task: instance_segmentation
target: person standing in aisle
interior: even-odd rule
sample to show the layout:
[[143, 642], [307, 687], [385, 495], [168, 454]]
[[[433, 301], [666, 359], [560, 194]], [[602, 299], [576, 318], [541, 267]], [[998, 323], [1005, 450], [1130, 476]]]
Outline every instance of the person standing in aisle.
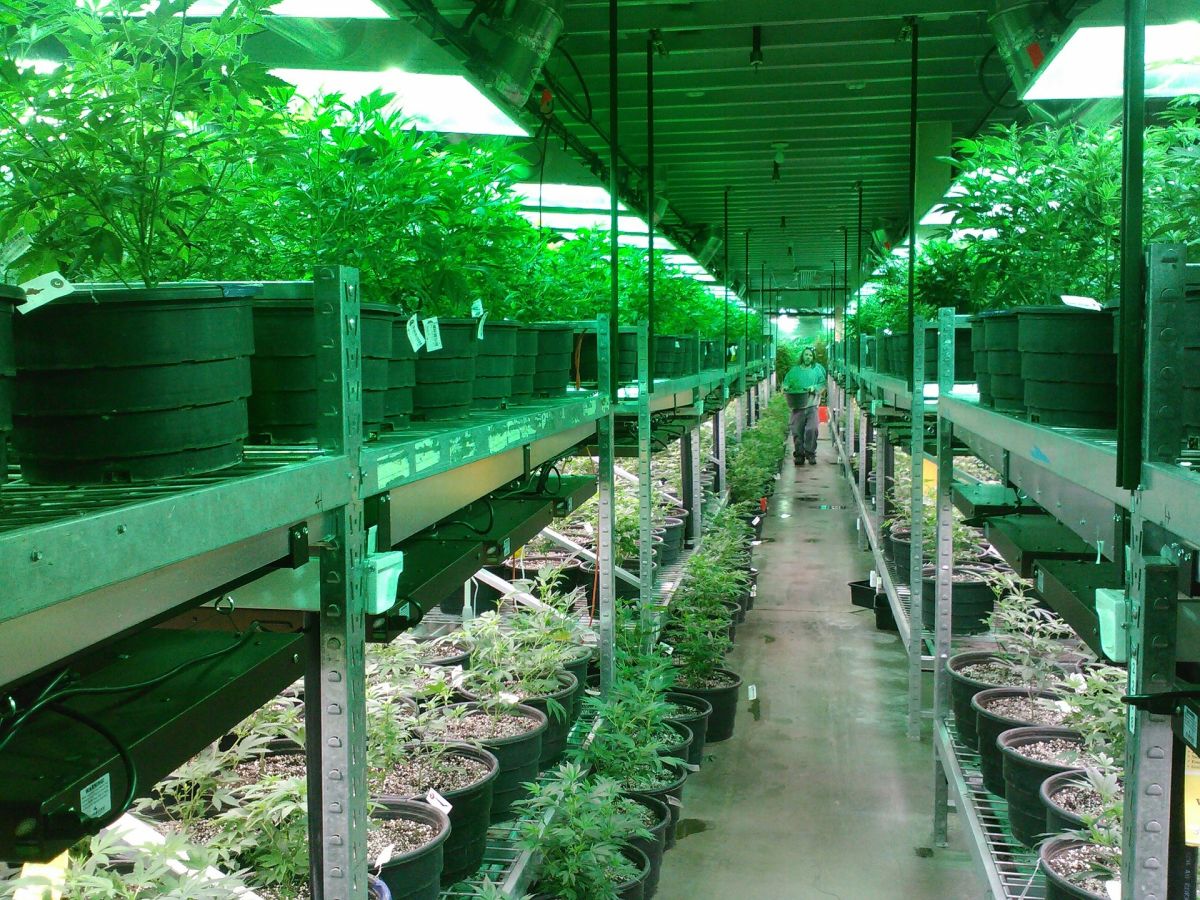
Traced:
[[806, 460], [811, 464], [815, 464], [818, 435], [818, 412], [821, 396], [826, 384], [827, 375], [825, 370], [817, 361], [813, 347], [805, 347], [798, 363], [789, 370], [784, 379], [782, 389], [786, 396], [791, 412], [789, 429], [793, 440], [793, 460], [796, 465], [803, 465]]

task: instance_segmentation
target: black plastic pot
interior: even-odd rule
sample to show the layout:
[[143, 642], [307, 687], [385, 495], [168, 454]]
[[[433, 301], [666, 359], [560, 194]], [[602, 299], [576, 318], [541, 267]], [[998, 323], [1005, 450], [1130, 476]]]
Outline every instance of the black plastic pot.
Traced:
[[851, 604], [854, 606], [869, 609], [874, 609], [876, 600], [877, 592], [875, 587], [871, 585], [870, 581], [857, 581], [848, 583], [851, 599]]
[[392, 353], [388, 367], [388, 388], [385, 400], [385, 424], [395, 430], [405, 427], [411, 419], [413, 411], [413, 396], [416, 379], [416, 355], [407, 336], [407, 320], [403, 315], [397, 315], [393, 324], [392, 345]]
[[681, 814], [683, 790], [689, 773], [683, 765], [668, 764], [667, 768], [674, 776], [670, 783], [660, 788], [650, 789], [638, 788], [634, 792], [657, 798], [668, 805], [672, 821], [666, 831], [666, 849], [670, 849], [676, 845], [676, 828]]
[[667, 832], [671, 824], [671, 814], [669, 805], [659, 798], [636, 792], [629, 792], [622, 795], [643, 806], [655, 816], [655, 823], [649, 827], [650, 837], [629, 837], [630, 845], [637, 848], [646, 856], [649, 866], [648, 872], [644, 880], [644, 896], [649, 900], [656, 895], [660, 879], [663, 858], [666, 848]]
[[476, 359], [479, 343], [476, 339], [477, 320], [470, 318], [439, 318], [439, 329], [443, 345], [440, 350], [429, 352], [427, 347], [418, 352], [416, 359], [416, 384], [414, 388], [414, 418], [429, 420], [445, 420], [464, 416], [472, 409], [476, 371]]
[[1084, 846], [1086, 842], [1062, 837], [1055, 837], [1041, 844], [1038, 851], [1040, 867], [1045, 874], [1046, 887], [1045, 900], [1108, 900], [1107, 894], [1098, 894], [1084, 889], [1077, 884], [1071, 882], [1059, 875], [1054, 869], [1051, 862], [1057, 855], [1074, 848]]
[[1060, 834], [1065, 831], [1084, 829], [1086, 825], [1083, 818], [1059, 805], [1055, 799], [1057, 793], [1083, 779], [1078, 771], [1071, 771], [1052, 775], [1043, 782], [1039, 792], [1046, 814], [1046, 834]]
[[538, 347], [534, 380], [534, 395], [540, 397], [557, 397], [565, 394], [570, 375], [574, 345], [574, 333], [571, 326], [559, 323], [539, 323], [536, 327], [538, 335]]
[[978, 736], [975, 712], [971, 704], [972, 698], [981, 691], [1001, 686], [970, 678], [961, 674], [959, 670], [966, 666], [996, 660], [995, 654], [990, 651], [967, 651], [950, 657], [945, 664], [951, 680], [951, 704], [959, 737], [964, 744], [974, 750], [978, 750]]
[[[976, 634], [988, 631], [988, 618], [994, 606], [995, 594], [990, 583], [982, 580], [953, 581], [951, 588], [952, 634]], [[922, 580], [922, 622], [932, 624], [935, 618], [936, 584], [931, 567], [925, 567]], [[959, 566], [955, 571], [962, 571], [963, 567]]]
[[723, 364], [723, 360], [720, 347], [720, 342], [716, 340], [703, 340], [701, 343], [701, 364], [703, 369], [712, 369], [721, 368]]
[[577, 721], [582, 710], [582, 703], [586, 687], [589, 665], [594, 655], [593, 648], [581, 647], [576, 657], [563, 664], [563, 668], [576, 677], [577, 683], [576, 690], [572, 696], [569, 711], [572, 724]]
[[[573, 723], [570, 718], [572, 698], [578, 687], [578, 680], [572, 673], [564, 671], [559, 673], [559, 680], [562, 686], [559, 690], [545, 697], [532, 697], [522, 700], [522, 704], [534, 708], [547, 716], [547, 727], [542, 736], [542, 747], [539, 759], [539, 769], [545, 769], [559, 760], [564, 752], [568, 736]], [[562, 706], [563, 715], [556, 715], [549, 712], [548, 703], [552, 699]], [[471, 701], [481, 701], [483, 698], [467, 689], [460, 689], [460, 693]]]
[[251, 394], [250, 361], [254, 340], [251, 301], [259, 286], [197, 283], [134, 289], [119, 285], [79, 285], [74, 293], [13, 319], [17, 373], [13, 406], [13, 440], [26, 481], [46, 483], [82, 483], [156, 480], [220, 469], [240, 462], [247, 433], [246, 398]]
[[724, 669], [717, 669], [718, 674], [724, 674], [733, 680], [729, 685], [716, 688], [695, 688], [679, 685], [674, 686], [674, 691], [699, 697], [708, 701], [712, 708], [712, 713], [709, 719], [706, 739], [706, 743], [715, 743], [729, 739], [734, 731], [738, 700], [742, 679], [734, 672]]
[[684, 377], [697, 374], [700, 367], [699, 355], [700, 353], [698, 336], [692, 335], [685, 335], [677, 338], [678, 345], [675, 366], [675, 377]]
[[[482, 863], [487, 843], [487, 831], [490, 826], [494, 787], [499, 771], [499, 764], [495, 756], [486, 750], [459, 743], [437, 744], [451, 748], [454, 755], [484, 763], [488, 766], [488, 774], [478, 782], [464, 789], [439, 792], [452, 806], [449, 816], [451, 832], [443, 848], [443, 865], [441, 880], [443, 886], [451, 885], [472, 875]], [[417, 800], [419, 797], [387, 798]]]
[[981, 407], [990, 407], [994, 405], [991, 389], [991, 377], [988, 365], [988, 355], [986, 341], [986, 331], [989, 318], [985, 315], [979, 315], [971, 318], [971, 346], [975, 371], [975, 379], [979, 389]]
[[1046, 817], [1040, 794], [1041, 785], [1051, 775], [1076, 770], [1080, 767], [1059, 765], [1032, 760], [1018, 753], [1016, 748], [1050, 738], [1061, 738], [1080, 742], [1080, 734], [1070, 729], [1038, 726], [1013, 728], [1002, 733], [996, 740], [1003, 756], [1003, 771], [1005, 786], [1005, 798], [1008, 803], [1010, 821], [1014, 837], [1026, 846], [1033, 847], [1044, 837]]
[[[970, 703], [975, 713], [978, 748], [981, 760], [980, 765], [984, 786], [995, 795], [1004, 797], [1003, 757], [996, 743], [1000, 734], [1013, 728], [1031, 727], [1034, 723], [1001, 716], [985, 708], [988, 702], [997, 698], [1029, 696], [1029, 692], [1020, 688], [992, 688], [976, 693]], [[1058, 695], [1051, 692], [1039, 692], [1036, 696], [1048, 699], [1057, 699]]]
[[[645, 900], [644, 881], [649, 873], [650, 865], [645, 853], [640, 849], [632, 845], [627, 845], [620, 852], [639, 869], [639, 875], [627, 883], [615, 886], [617, 900]], [[559, 896], [539, 891], [535, 891], [530, 900], [560, 900]]]
[[653, 339], [653, 366], [652, 377], [656, 379], [668, 379], [676, 377], [681, 370], [683, 349], [678, 337], [671, 335], [656, 335]]
[[988, 319], [985, 334], [987, 353], [987, 369], [989, 374], [991, 393], [995, 409], [1024, 413], [1024, 384], [1021, 374], [1021, 363], [1018, 340], [1018, 312], [1014, 310], [987, 313]]
[[877, 630], [893, 632], [898, 632], [898, 626], [896, 622], [886, 595], [885, 594], [876, 595], [874, 605], [875, 623]]
[[378, 875], [390, 891], [394, 900], [437, 900], [441, 892], [441, 878], [444, 861], [444, 849], [451, 830], [450, 820], [445, 814], [423, 802], [390, 798], [373, 798], [379, 806], [370, 815], [380, 819], [407, 819], [431, 826], [437, 831], [434, 839], [422, 847], [394, 857], [382, 866]]
[[679, 706], [687, 706], [691, 712], [670, 717], [670, 720], [686, 725], [692, 734], [692, 739], [686, 759], [689, 764], [698, 766], [702, 764], [703, 754], [707, 739], [708, 724], [713, 711], [712, 705], [701, 696], [674, 691], [670, 691], [664, 694], [666, 700]]
[[[253, 391], [248, 408], [251, 441], [258, 443], [279, 444], [316, 442], [319, 415], [316, 318], [313, 296], [313, 281], [267, 283], [253, 305], [255, 350], [251, 362]], [[363, 304], [361, 310], [362, 388], [363, 435], [381, 430], [386, 417], [387, 398], [390, 387], [394, 329], [398, 314], [396, 308], [380, 304]]]
[[520, 325], [517, 332], [512, 388], [513, 404], [521, 404], [530, 402], [534, 394], [534, 379], [537, 365], [538, 343], [538, 330], [532, 327]]
[[[574, 346], [570, 374], [570, 383], [581, 385], [595, 385], [598, 380], [598, 361], [597, 338], [595, 329], [576, 331], [574, 338]], [[622, 383], [636, 382], [637, 376], [637, 328], [621, 328], [618, 333], [617, 347], [614, 362], [616, 366], [618, 380]]]
[[25, 298], [24, 292], [18, 287], [0, 284], [0, 485], [7, 479], [7, 446], [12, 427], [12, 412], [13, 390], [16, 373], [16, 365], [13, 342], [12, 320], [15, 306], [23, 302]]
[[1109, 311], [1092, 311], [1064, 306], [1024, 309], [1018, 314], [1021, 373], [1024, 383], [1024, 401], [1031, 421], [1044, 425], [1103, 428], [1115, 427], [1117, 402], [1116, 391], [1117, 358], [1113, 348], [1113, 314]]
[[513, 397], [519, 322], [503, 321], [485, 322], [483, 339], [477, 343], [476, 374], [473, 404], [476, 408], [495, 409], [509, 404]]
[[[514, 803], [529, 796], [525, 784], [537, 780], [543, 737], [548, 724], [545, 713], [526, 704], [504, 708], [507, 715], [518, 715], [538, 722], [537, 727], [527, 733], [508, 738], [484, 739], [478, 742], [497, 759], [498, 772], [494, 783], [490, 817], [493, 822], [505, 819]], [[479, 709], [481, 704], [476, 703], [450, 704], [445, 708], [447, 712], [464, 707]]]
[[690, 755], [690, 751], [694, 738], [690, 728], [686, 725], [676, 720], [668, 720], [667, 724], [676, 736], [672, 743], [661, 751], [659, 755], [665, 757], [687, 760]]

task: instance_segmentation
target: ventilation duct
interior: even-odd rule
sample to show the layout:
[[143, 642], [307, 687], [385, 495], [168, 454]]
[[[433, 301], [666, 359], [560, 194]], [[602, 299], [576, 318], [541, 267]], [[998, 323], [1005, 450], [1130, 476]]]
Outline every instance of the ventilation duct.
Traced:
[[492, 6], [499, 8], [489, 13], [490, 51], [487, 58], [481, 62], [485, 75], [493, 88], [509, 102], [518, 108], [524, 106], [563, 29], [562, 0], [505, 0]]

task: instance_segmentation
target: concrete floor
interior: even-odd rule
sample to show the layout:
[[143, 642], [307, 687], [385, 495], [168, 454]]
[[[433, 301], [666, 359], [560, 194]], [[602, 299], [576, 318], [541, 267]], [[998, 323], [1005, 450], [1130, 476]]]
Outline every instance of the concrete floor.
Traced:
[[852, 495], [833, 462], [831, 443], [822, 438], [817, 467], [795, 468], [787, 461], [754, 562], [760, 571], [757, 604], [739, 630], [729, 666], [758, 689], [757, 709], [742, 695], [734, 738], [708, 748], [703, 769], [686, 784], [679, 842], [666, 856], [658, 900], [875, 900], [879, 898], [973, 900], [987, 896], [951, 814], [951, 846], [930, 854], [933, 762], [930, 741], [912, 742], [906, 738], [906, 671], [898, 637], [875, 630], [873, 613], [850, 606], [846, 583], [866, 576], [871, 556], [857, 549]]

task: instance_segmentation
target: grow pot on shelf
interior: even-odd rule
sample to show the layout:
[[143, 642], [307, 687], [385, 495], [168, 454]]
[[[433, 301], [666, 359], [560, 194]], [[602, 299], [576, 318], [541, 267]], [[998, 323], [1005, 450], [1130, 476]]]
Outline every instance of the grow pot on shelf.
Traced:
[[642, 851], [645, 855], [649, 864], [648, 872], [644, 881], [644, 897], [648, 900], [656, 895], [660, 879], [663, 857], [666, 849], [667, 831], [671, 824], [671, 815], [670, 808], [666, 802], [659, 798], [636, 792], [627, 792], [623, 796], [641, 805], [653, 816], [654, 822], [646, 827], [650, 832], [650, 837], [633, 837], [629, 839], [630, 845]]
[[675, 377], [685, 377], [697, 374], [700, 367], [700, 357], [699, 338], [695, 335], [685, 335], [677, 338], [678, 344], [678, 353], [676, 361]]
[[668, 720], [666, 723], [675, 736], [668, 745], [658, 755], [678, 759], [688, 759], [694, 738], [690, 728], [686, 725], [676, 720]]
[[402, 315], [397, 315], [393, 323], [392, 352], [388, 365], [388, 386], [385, 402], [384, 416], [386, 425], [394, 430], [405, 427], [412, 417], [414, 388], [416, 381], [416, 355], [407, 336], [407, 319]]
[[[451, 885], [473, 874], [482, 863], [487, 843], [487, 831], [490, 825], [494, 786], [499, 770], [499, 762], [489, 751], [464, 744], [437, 741], [410, 746], [417, 752], [434, 746], [445, 747], [447, 752], [455, 757], [481, 763], [487, 767], [486, 774], [468, 786], [452, 790], [439, 790], [440, 794], [453, 806], [449, 813], [450, 833], [443, 848], [442, 886]], [[385, 800], [419, 800], [424, 794], [418, 796], [384, 797]]]
[[1106, 428], [1115, 426], [1117, 401], [1116, 392], [1117, 359], [1113, 347], [1114, 314], [1110, 311], [1094, 311], [1062, 306], [1051, 306], [1019, 311], [1018, 315], [1021, 373], [1024, 383], [1024, 402], [1031, 421], [1043, 425]]
[[[995, 597], [991, 584], [983, 578], [985, 570], [980, 567], [958, 565], [954, 569], [951, 591], [952, 634], [974, 634], [988, 631], [988, 618], [993, 608]], [[936, 569], [931, 566], [924, 566], [922, 578], [922, 622], [933, 623], [935, 619], [936, 585], [935, 575]]]
[[907, 526], [900, 528], [892, 528], [887, 531], [884, 538], [885, 556], [898, 563], [907, 563], [911, 557], [911, 533]]
[[1063, 791], [1076, 787], [1077, 783], [1083, 780], [1082, 772], [1069, 771], [1052, 775], [1042, 783], [1039, 793], [1046, 815], [1046, 834], [1059, 834], [1065, 831], [1085, 828], [1086, 824], [1082, 816], [1064, 807], [1058, 799]]
[[898, 632], [898, 627], [890, 606], [887, 596], [884, 594], [879, 594], [875, 596], [874, 606], [875, 622], [877, 630], [893, 632]]
[[[575, 331], [569, 383], [579, 385], [594, 385], [598, 383], [598, 339], [595, 329]], [[612, 361], [616, 368], [618, 381], [622, 383], [631, 383], [637, 381], [637, 329], [632, 327], [623, 327], [618, 331], [615, 355]]]
[[419, 665], [449, 667], [460, 666], [466, 669], [470, 667], [471, 650], [469, 648], [460, 650], [452, 648], [439, 654], [436, 650], [431, 656], [419, 660]]
[[631, 791], [657, 798], [668, 805], [671, 817], [671, 822], [666, 831], [666, 849], [671, 849], [676, 843], [676, 828], [678, 824], [682, 807], [683, 789], [689, 773], [686, 767], [681, 764], [666, 763], [667, 776], [662, 785], [649, 789], [638, 786]]
[[[266, 283], [253, 308], [255, 349], [251, 361], [253, 393], [249, 401], [249, 428], [252, 442], [273, 444], [310, 443], [317, 439], [319, 413], [318, 402], [317, 326], [312, 281]], [[361, 305], [362, 392], [362, 430], [364, 435], [380, 430], [385, 420], [397, 309], [381, 304]]]
[[540, 397], [559, 397], [566, 393], [571, 367], [574, 343], [574, 332], [571, 326], [560, 323], [540, 323], [535, 326], [538, 336], [538, 346], [534, 379], [534, 395]]
[[1078, 764], [1063, 764], [1032, 759], [1020, 753], [1019, 749], [1042, 741], [1059, 740], [1081, 747], [1082, 739], [1078, 732], [1065, 728], [1037, 726], [1014, 728], [1001, 733], [996, 741], [1002, 753], [1005, 794], [1009, 807], [1010, 820], [1014, 837], [1026, 846], [1033, 847], [1043, 838], [1046, 822], [1045, 811], [1040, 794], [1041, 785], [1051, 775], [1081, 769]]
[[988, 353], [986, 343], [986, 330], [989, 319], [985, 313], [971, 318], [971, 348], [975, 373], [975, 379], [978, 386], [981, 406], [992, 407], [994, 403], [991, 391], [991, 376], [988, 367]]
[[1042, 843], [1038, 851], [1040, 867], [1045, 874], [1046, 886], [1045, 900], [1109, 900], [1110, 894], [1091, 891], [1060, 874], [1056, 867], [1055, 859], [1070, 851], [1077, 851], [1081, 848], [1092, 846], [1083, 841], [1060, 836], [1052, 838]]
[[998, 658], [993, 651], [967, 651], [950, 657], [945, 664], [951, 681], [951, 704], [959, 737], [964, 744], [973, 750], [978, 750], [978, 737], [975, 712], [971, 704], [972, 698], [981, 691], [1006, 686], [985, 681], [963, 674], [962, 670], [973, 665], [998, 662]]
[[971, 700], [971, 706], [975, 713], [978, 748], [981, 760], [980, 765], [984, 786], [995, 795], [1003, 797], [1005, 791], [1003, 767], [1003, 757], [996, 742], [1000, 734], [1014, 728], [1036, 726], [1039, 722], [1002, 715], [991, 709], [990, 705], [998, 700], [1012, 698], [1058, 699], [1059, 695], [1046, 691], [1032, 693], [1024, 688], [991, 688], [978, 692]]
[[[621, 848], [621, 853], [638, 868], [638, 875], [627, 883], [615, 885], [616, 897], [620, 900], [645, 900], [644, 882], [649, 873], [650, 864], [645, 852], [631, 844]], [[535, 891], [531, 900], [558, 900], [557, 895]]]
[[445, 814], [423, 802], [386, 798], [375, 799], [378, 806], [371, 814], [374, 819], [404, 819], [432, 827], [436, 836], [422, 847], [394, 856], [379, 869], [378, 877], [390, 891], [393, 900], [437, 900], [441, 892], [441, 878], [443, 870], [445, 845], [451, 830], [450, 820]]
[[477, 343], [476, 370], [473, 404], [475, 408], [496, 409], [509, 404], [513, 398], [518, 335], [520, 328], [519, 322], [501, 320], [495, 322], [487, 321], [484, 325], [482, 338]]
[[1018, 311], [1014, 309], [990, 312], [980, 315], [987, 318], [984, 335], [987, 352], [987, 369], [993, 404], [997, 410], [1024, 413], [1024, 384], [1021, 375], [1021, 361], [1018, 340]]
[[575, 655], [563, 664], [563, 668], [576, 678], [577, 684], [568, 709], [571, 723], [577, 721], [582, 710], [582, 704], [586, 686], [589, 666], [594, 656], [594, 649], [589, 646], [580, 646]]
[[701, 365], [703, 369], [713, 369], [722, 368], [724, 363], [720, 348], [721, 346], [720, 341], [714, 340], [701, 340]]
[[251, 285], [188, 283], [139, 290], [119, 285], [79, 285], [74, 293], [13, 320], [17, 370], [13, 409], [13, 440], [26, 481], [45, 483], [82, 483], [155, 480], [216, 470], [239, 463], [247, 431], [246, 398], [251, 394], [250, 359], [254, 341], [251, 300], [260, 287]]
[[429, 420], [442, 420], [465, 416], [473, 406], [476, 372], [476, 359], [479, 343], [476, 339], [477, 320], [470, 318], [438, 318], [442, 349], [430, 352], [426, 346], [418, 352], [416, 358], [416, 383], [414, 389], [414, 418]]
[[516, 347], [516, 354], [514, 362], [512, 394], [514, 404], [530, 403], [534, 395], [534, 382], [537, 366], [538, 342], [538, 331], [533, 327], [522, 325], [517, 328]]
[[[481, 737], [476, 740], [497, 759], [498, 770], [494, 784], [490, 817], [493, 822], [505, 819], [514, 803], [529, 796], [525, 784], [535, 781], [538, 775], [543, 736], [547, 729], [548, 721], [545, 713], [526, 704], [503, 707], [502, 715], [519, 717], [529, 721], [530, 730], [508, 737]], [[449, 704], [442, 708], [447, 714], [462, 709], [468, 710], [467, 716], [491, 716], [480, 703]], [[456, 741], [466, 739], [452, 736]]]
[[[547, 727], [542, 736], [542, 747], [539, 759], [539, 769], [545, 769], [560, 759], [565, 749], [566, 743], [572, 724], [570, 717], [573, 696], [578, 689], [579, 682], [575, 675], [566, 671], [562, 671], [558, 673], [560, 688], [548, 695], [522, 698], [521, 703], [542, 712], [547, 717]], [[459, 689], [460, 693], [470, 701], [485, 702], [485, 698], [464, 687]], [[550, 700], [556, 701], [562, 708], [561, 714], [551, 713], [547, 707]]]
[[0, 485], [7, 479], [7, 446], [12, 427], [12, 411], [13, 389], [16, 372], [16, 364], [14, 352], [12, 324], [15, 306], [24, 302], [25, 296], [23, 291], [18, 287], [0, 284]]
[[851, 599], [851, 604], [854, 606], [869, 609], [874, 609], [877, 593], [875, 587], [871, 585], [870, 581], [858, 581], [848, 583]]
[[706, 742], [714, 743], [729, 739], [733, 735], [740, 688], [743, 680], [734, 672], [724, 669], [717, 669], [713, 679], [716, 683], [711, 685], [695, 686], [676, 684], [673, 691], [699, 697], [707, 701], [712, 706], [712, 713], [709, 719]]
[[672, 335], [662, 335], [656, 334], [653, 338], [653, 366], [652, 377], [656, 379], [668, 379], [676, 377], [681, 369], [682, 349], [680, 339]]
[[692, 739], [686, 759], [689, 764], [698, 766], [702, 764], [703, 754], [707, 739], [708, 726], [713, 710], [712, 705], [701, 696], [674, 691], [668, 691], [663, 695], [666, 701], [682, 708], [680, 712], [667, 718], [670, 720], [686, 725], [692, 734]]

